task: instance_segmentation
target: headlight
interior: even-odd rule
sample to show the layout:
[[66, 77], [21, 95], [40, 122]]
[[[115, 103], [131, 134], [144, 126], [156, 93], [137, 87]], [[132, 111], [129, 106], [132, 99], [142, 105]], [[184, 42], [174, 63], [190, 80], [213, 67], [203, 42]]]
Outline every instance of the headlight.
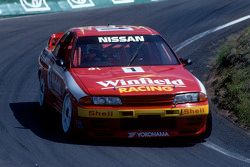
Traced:
[[199, 93], [186, 93], [184, 94], [180, 94], [176, 95], [173, 102], [175, 103], [173, 104], [178, 104], [192, 102], [198, 102], [199, 100]]
[[118, 97], [102, 97], [94, 96], [93, 98], [92, 96], [93, 104], [96, 105], [121, 105], [122, 103], [120, 98]]

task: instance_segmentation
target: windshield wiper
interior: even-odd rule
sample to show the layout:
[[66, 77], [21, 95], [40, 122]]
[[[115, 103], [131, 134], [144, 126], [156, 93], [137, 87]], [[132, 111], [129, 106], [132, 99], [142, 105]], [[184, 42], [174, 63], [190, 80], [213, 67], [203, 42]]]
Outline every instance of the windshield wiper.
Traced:
[[130, 66], [134, 61], [137, 57], [138, 55], [138, 53], [140, 49], [144, 43], [145, 42], [142, 42], [135, 52], [130, 60], [128, 65], [126, 66]]

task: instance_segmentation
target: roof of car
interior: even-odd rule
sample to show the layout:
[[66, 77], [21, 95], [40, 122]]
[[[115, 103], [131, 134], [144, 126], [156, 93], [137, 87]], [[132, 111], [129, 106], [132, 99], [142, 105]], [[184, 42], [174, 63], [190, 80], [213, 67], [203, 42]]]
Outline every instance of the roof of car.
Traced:
[[154, 35], [159, 34], [158, 32], [148, 27], [141, 26], [137, 26], [117, 25], [109, 25], [105, 26], [94, 26], [78, 27], [70, 29], [70, 31], [76, 32], [77, 36], [104, 36], [111, 35], [109, 36], [116, 35]]

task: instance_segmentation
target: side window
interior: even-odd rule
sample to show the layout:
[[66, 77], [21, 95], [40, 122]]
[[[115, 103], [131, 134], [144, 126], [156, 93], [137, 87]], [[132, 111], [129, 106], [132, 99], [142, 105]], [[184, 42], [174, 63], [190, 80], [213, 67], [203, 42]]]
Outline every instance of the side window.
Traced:
[[53, 50], [53, 54], [56, 58], [57, 56], [59, 51], [63, 43], [64, 40], [65, 42], [65, 38], [69, 35], [69, 32], [63, 35], [63, 36], [55, 47], [55, 49]]
[[66, 56], [71, 53], [73, 43], [74, 39], [74, 34], [71, 32], [67, 32], [60, 40], [55, 48], [53, 52], [53, 54], [56, 58], [65, 60]]
[[79, 67], [81, 63], [82, 57], [83, 55], [81, 46], [76, 42], [77, 43], [74, 49], [74, 51], [71, 58], [71, 63], [72, 67]]

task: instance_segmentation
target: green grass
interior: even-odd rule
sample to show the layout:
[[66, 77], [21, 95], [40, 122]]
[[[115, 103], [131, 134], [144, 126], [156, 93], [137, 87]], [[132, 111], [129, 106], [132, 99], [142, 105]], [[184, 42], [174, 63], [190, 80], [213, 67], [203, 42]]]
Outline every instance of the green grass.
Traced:
[[213, 83], [215, 92], [214, 92], [218, 102], [218, 106], [223, 109], [234, 113], [237, 117], [239, 122], [245, 126], [250, 127], [250, 27], [242, 32], [236, 35], [230, 37], [225, 43], [225, 44], [220, 47], [217, 53], [217, 57], [215, 63], [215, 80]]

